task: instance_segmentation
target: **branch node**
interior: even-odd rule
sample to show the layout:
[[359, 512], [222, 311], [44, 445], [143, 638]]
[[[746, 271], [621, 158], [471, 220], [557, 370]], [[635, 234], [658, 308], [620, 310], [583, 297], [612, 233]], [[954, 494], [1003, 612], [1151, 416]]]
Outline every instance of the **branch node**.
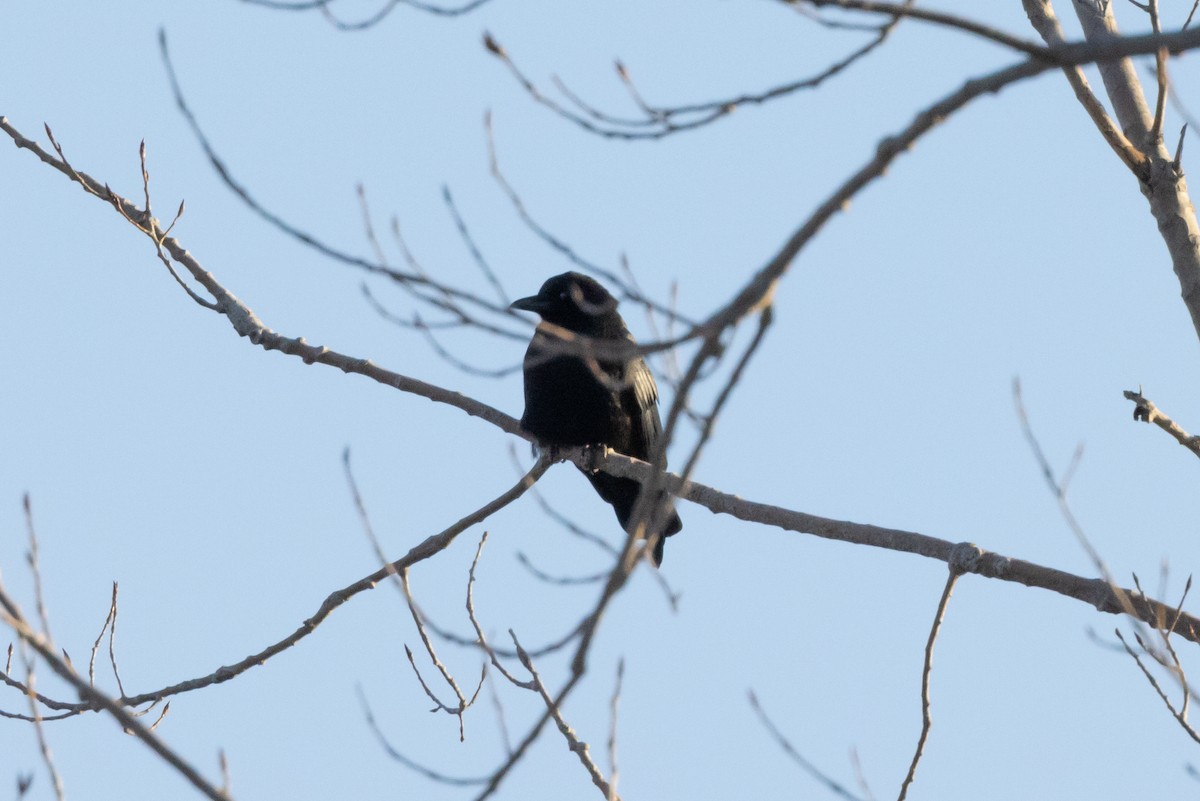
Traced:
[[973, 573], [978, 572], [979, 563], [984, 554], [984, 550], [974, 543], [968, 542], [960, 542], [952, 548], [948, 562], [949, 569], [956, 574], [961, 574], [967, 572]]

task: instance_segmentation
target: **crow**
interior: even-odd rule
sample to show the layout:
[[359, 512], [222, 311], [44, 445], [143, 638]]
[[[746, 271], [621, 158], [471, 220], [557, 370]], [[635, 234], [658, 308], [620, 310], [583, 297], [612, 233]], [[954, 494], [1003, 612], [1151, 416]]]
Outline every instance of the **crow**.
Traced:
[[[523, 367], [525, 407], [520, 426], [544, 446], [604, 445], [627, 456], [648, 460], [661, 432], [656, 382], [641, 356], [626, 361], [597, 358], [592, 367], [579, 355], [564, 352], [564, 341], [548, 331], [547, 323], [601, 342], [636, 344], [617, 309], [618, 301], [597, 281], [580, 273], [568, 272], [548, 279], [536, 295], [512, 302], [512, 309], [537, 312], [542, 318], [525, 355]], [[631, 520], [641, 486], [637, 481], [600, 472], [584, 472], [602, 499], [611, 504], [622, 527], [628, 532], [638, 521]], [[683, 523], [673, 509], [657, 540], [653, 555], [656, 566], [662, 563], [665, 538], [680, 531]], [[605, 381], [598, 376], [595, 367], [604, 374]]]

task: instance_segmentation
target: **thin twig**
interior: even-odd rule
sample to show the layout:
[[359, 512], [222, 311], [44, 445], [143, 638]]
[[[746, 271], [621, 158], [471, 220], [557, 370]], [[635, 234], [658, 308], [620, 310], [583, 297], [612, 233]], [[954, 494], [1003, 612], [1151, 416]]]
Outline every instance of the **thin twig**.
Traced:
[[41, 570], [39, 562], [39, 547], [33, 520], [30, 495], [26, 492], [23, 496], [23, 508], [29, 544], [27, 559], [32, 578], [36, 608], [45, 638], [50, 642], [54, 642], [50, 628], [48, 612], [43, 591]]
[[[440, 700], [423, 678], [408, 645], [404, 646], [405, 653], [422, 689], [435, 705], [433, 711], [444, 711], [457, 718], [459, 725], [460, 742], [465, 740], [465, 728], [464, 713], [475, 701], [486, 677], [486, 663], [482, 669], [479, 684], [471, 698], [467, 699], [452, 675], [439, 657], [426, 631], [424, 616], [414, 598], [408, 580], [408, 568], [404, 567], [390, 574], [403, 596], [416, 626], [420, 638], [430, 659], [454, 694], [458, 702], [456, 706], [451, 706]], [[350, 491], [365, 532], [378, 558], [384, 565], [385, 570], [390, 566], [380, 541], [374, 531], [362, 496], [354, 476], [350, 458], [350, 451], [347, 447], [343, 453], [343, 465]]]
[[466, 738], [463, 728], [463, 713], [469, 704], [453, 676], [438, 656], [424, 627], [421, 615], [417, 608], [408, 580], [408, 569], [402, 569], [398, 575], [413, 619], [430, 660], [458, 699], [458, 706], [451, 707], [440, 700], [426, 684], [417, 668], [411, 649], [405, 644], [405, 652], [422, 687], [430, 698], [436, 705], [435, 712], [439, 709], [458, 717], [460, 729], [460, 742]]
[[580, 680], [582, 675], [572, 675], [554, 698], [552, 703], [540, 717], [497, 769], [486, 781], [486, 785], [473, 801], [484, 801], [493, 795], [507, 776], [520, 761], [551, 718], [550, 706], [561, 707]]
[[504, 288], [499, 278], [483, 256], [454, 200], [449, 186], [444, 185], [442, 189], [444, 203], [452, 217], [457, 230], [473, 259], [487, 281], [495, 291], [498, 300], [502, 305], [507, 306], [511, 303], [511, 298]]
[[833, 793], [848, 801], [862, 801], [843, 785], [822, 771], [800, 753], [770, 718], [762, 706], [753, 690], [748, 690], [748, 699], [752, 709], [764, 727], [788, 757], [803, 770], [822, 784]]
[[[1168, 88], [1167, 64], [1168, 56], [1167, 51], [1161, 48], [1155, 52], [1157, 93], [1154, 116], [1149, 135], [1148, 148], [1161, 141]], [[1148, 0], [1148, 9], [1153, 33], [1161, 35], [1158, 0]]]
[[457, 6], [446, 6], [414, 0], [386, 0], [379, 10], [358, 22], [343, 22], [334, 17], [329, 7], [335, 0], [241, 0], [241, 2], [274, 10], [298, 12], [319, 11], [334, 27], [344, 31], [361, 31], [379, 24], [400, 4], [434, 16], [453, 17], [468, 14], [491, 0], [469, 0]]
[[633, 119], [602, 112], [586, 102], [557, 79], [553, 81], [568, 103], [562, 103], [550, 96], [522, 71], [503, 46], [488, 33], [484, 35], [484, 47], [500, 59], [518, 83], [533, 100], [558, 116], [593, 134], [606, 138], [628, 140], [654, 140], [707, 126], [731, 114], [740, 107], [761, 104], [802, 91], [816, 89], [861, 60], [883, 44], [899, 21], [899, 16], [874, 29], [876, 36], [816, 74], [775, 86], [760, 92], [743, 94], [718, 100], [672, 106], [655, 106], [646, 102], [636, 88], [625, 65], [618, 61], [616, 67], [617, 74], [643, 116]]
[[930, 679], [934, 646], [955, 584], [961, 572], [952, 564], [935, 616], [926, 645], [922, 677], [922, 728], [915, 751], [906, 776], [902, 783], [897, 801], [904, 801], [909, 787], [913, 781], [931, 729], [932, 722], [930, 710]]
[[603, 581], [608, 577], [608, 570], [580, 576], [555, 576], [548, 573], [535, 566], [523, 551], [518, 551], [515, 556], [519, 564], [523, 567], [535, 578], [545, 583], [558, 586], [575, 586], [593, 584]]
[[218, 750], [218, 759], [219, 767], [222, 779], [221, 790], [222, 794], [229, 795], [231, 790], [231, 773], [226, 755], [224, 749]]
[[[558, 523], [571, 533], [598, 547], [611, 557], [618, 557], [620, 552], [600, 536], [583, 528], [549, 504], [542, 493], [536, 487], [531, 490], [530, 494], [545, 514]], [[539, 570], [521, 552], [517, 552], [517, 560], [536, 577], [551, 584], [573, 584], [592, 583], [597, 580], [593, 575], [569, 578], [553, 577]], [[650, 573], [673, 611], [677, 611], [681, 595], [671, 585], [665, 574], [661, 571], [655, 570]], [[519, 472], [525, 469], [521, 466], [514, 446], [510, 443], [509, 454], [515, 470]], [[537, 651], [529, 651], [535, 658], [544, 655]]]
[[619, 292], [624, 299], [640, 304], [665, 316], [668, 320], [677, 321], [691, 329], [695, 323], [679, 313], [676, 309], [659, 304], [616, 273], [586, 259], [565, 241], [545, 228], [528, 209], [522, 197], [508, 179], [500, 167], [498, 150], [492, 125], [491, 113], [487, 112], [484, 117], [484, 125], [491, 175], [508, 200], [520, 220], [538, 239], [583, 271], [601, 277]]
[[[1109, 584], [1118, 603], [1135, 617], [1128, 594], [1120, 588], [1104, 560], [1075, 516], [1068, 499], [1067, 482], [1057, 480], [1046, 456], [1033, 430], [1023, 403], [1020, 380], [1014, 377], [1013, 386], [1014, 405], [1022, 431], [1038, 464], [1049, 489], [1055, 497], [1062, 517], [1100, 575]], [[1077, 457], [1074, 457], [1068, 475], [1073, 473], [1077, 464]], [[1081, 452], [1077, 447], [1076, 454]]]
[[115, 654], [115, 633], [117, 625], [118, 608], [117, 601], [118, 584], [114, 580], [111, 610], [112, 614], [109, 628], [108, 647], [110, 662], [120, 695], [123, 700], [126, 696], [119, 672], [117, 661]]
[[1176, 720], [1188, 735], [1196, 742], [1200, 744], [1200, 735], [1187, 721], [1185, 715], [1178, 711], [1158, 682], [1141, 660], [1139, 656], [1127, 642], [1118, 627], [1114, 631], [1129, 656], [1133, 658], [1145, 677]]
[[856, 781], [862, 794], [863, 801], [875, 801], [875, 797], [868, 783], [857, 748], [853, 747], [850, 750], [850, 760], [855, 776]]
[[54, 672], [74, 687], [90, 708], [106, 711], [127, 731], [142, 741], [162, 759], [212, 801], [229, 801], [229, 796], [223, 794], [200, 775], [194, 768], [168, 747], [152, 732], [127, 711], [122, 703], [101, 693], [93, 687], [58, 656], [52, 644], [42, 635], [32, 629], [28, 624], [17, 605], [0, 585], [0, 618], [51, 667]]
[[617, 762], [617, 730], [618, 710], [621, 694], [624, 672], [625, 660], [622, 656], [618, 661], [616, 678], [610, 702], [610, 711], [611, 721], [608, 744], [610, 771], [608, 801], [613, 801], [617, 798], [616, 791], [619, 775], [619, 770]]
[[511, 755], [513, 751], [510, 734], [508, 729], [504, 707], [497, 689], [497, 684], [494, 674], [488, 678], [492, 679], [487, 684], [490, 698], [492, 702], [496, 717], [497, 724], [506, 755]]
[[461, 777], [451, 776], [434, 770], [414, 761], [400, 752], [387, 740], [374, 716], [369, 703], [361, 686], [356, 686], [356, 691], [367, 723], [381, 745], [391, 758], [404, 765], [408, 768], [434, 781], [444, 784], [455, 786], [471, 786], [484, 784], [488, 781], [488, 777]]
[[187, 103], [170, 57], [165, 31], [160, 28], [159, 37], [160, 52], [177, 106], [219, 177], [231, 191], [257, 215], [279, 230], [324, 255], [345, 265], [355, 267], [369, 273], [387, 277], [401, 285], [434, 288], [459, 300], [489, 312], [514, 319], [518, 316], [504, 306], [484, 299], [473, 293], [438, 284], [425, 275], [394, 270], [384, 265], [351, 254], [325, 242], [295, 226], [269, 210], [254, 197], [245, 186], [237, 181], [200, 126], [197, 118]]
[[[499, 660], [495, 650], [489, 643], [478, 620], [474, 606], [473, 588], [477, 566], [487, 539], [487, 532], [483, 533], [469, 571], [466, 596], [466, 610], [470, 621], [476, 633], [478, 646], [483, 649], [493, 666], [512, 684], [523, 689], [534, 689], [529, 682], [523, 682], [511, 674]], [[507, 749], [511, 755], [512, 750], [510, 745]]]
[[100, 645], [104, 637], [116, 614], [117, 596], [117, 582], [114, 580], [110, 606], [101, 630], [96, 639], [91, 650], [88, 672], [89, 684], [94, 686], [95, 672], [95, 664]]
[[65, 801], [65, 790], [62, 777], [57, 768], [45, 731], [40, 706], [35, 688], [36, 678], [34, 660], [28, 651], [29, 645], [22, 639], [21, 650], [26, 670], [26, 684], [28, 691], [27, 695], [32, 721], [39, 750], [57, 800]]
[[620, 797], [613, 786], [604, 777], [590, 755], [588, 744], [579, 738], [563, 717], [561, 701], [551, 696], [542, 681], [530, 657], [522, 648], [514, 632], [510, 628], [509, 632], [522, 664], [529, 673], [535, 690], [542, 698], [548, 711], [567, 743], [570, 751], [575, 754], [597, 788], [611, 801], [619, 801]]

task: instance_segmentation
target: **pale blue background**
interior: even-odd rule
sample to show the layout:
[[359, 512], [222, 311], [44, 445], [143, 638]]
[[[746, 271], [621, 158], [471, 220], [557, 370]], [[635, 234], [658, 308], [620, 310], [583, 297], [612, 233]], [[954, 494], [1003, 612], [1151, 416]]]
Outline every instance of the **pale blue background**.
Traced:
[[[440, 201], [447, 183], [510, 293], [521, 296], [569, 265], [528, 233], [488, 174], [482, 115], [491, 108], [504, 169], [538, 220], [589, 257], [613, 269], [626, 252], [646, 289], [661, 298], [677, 280], [683, 310], [702, 317], [748, 279], [814, 206], [920, 108], [972, 77], [1017, 60], [999, 48], [909, 22], [882, 51], [819, 91], [743, 110], [709, 128], [652, 144], [599, 140], [538, 108], [480, 43], [488, 29], [537, 81], [556, 74], [603, 108], [631, 111], [610, 63], [621, 57], [651, 101], [688, 103], [763, 88], [817, 71], [863, 38], [826, 30], [775, 4], [746, 2], [572, 3], [496, 0], [469, 17], [448, 21], [402, 8], [368, 33], [337, 33], [316, 14], [278, 13], [233, 2], [8, 2], [0, 12], [0, 112], [29, 137], [49, 123], [75, 166], [140, 199], [137, 142], [146, 138], [156, 210], [165, 217], [186, 197], [180, 241], [271, 327], [520, 412], [520, 377], [491, 381], [458, 373], [363, 304], [360, 274], [319, 257], [252, 216], [217, 179], [172, 103], [156, 46], [162, 25], [191, 104], [232, 169], [270, 209], [340, 247], [369, 256], [353, 187], [364, 181], [379, 223], [395, 212], [428, 270], [487, 292]], [[1199, 430], [1197, 346], [1168, 258], [1134, 181], [1092, 128], [1059, 74], [1050, 74], [980, 100], [933, 132], [821, 233], [778, 288], [775, 327], [723, 417], [696, 479], [732, 493], [822, 515], [921, 531], [1090, 576], [1095, 573], [1060, 516], [1016, 423], [1010, 382], [1020, 375], [1032, 421], [1057, 469], [1087, 443], [1071, 493], [1074, 510], [1122, 582], [1135, 570], [1151, 588], [1168, 559], [1172, 602], [1197, 562], [1196, 459], [1155, 429], [1133, 423], [1121, 391], [1138, 385], [1184, 425]], [[376, 568], [344, 483], [340, 453], [348, 445], [377, 530], [394, 557], [511, 484], [509, 447], [526, 445], [454, 410], [251, 346], [179, 290], [132, 227], [24, 151], [0, 147], [3, 312], [0, 316], [0, 571], [31, 613], [21, 493], [32, 493], [55, 639], [81, 666], [105, 616], [112, 580], [122, 586], [117, 648], [130, 694], [210, 672], [286, 635], [331, 592]], [[894, 796], [917, 741], [922, 650], [946, 571], [943, 564], [746, 524], [683, 504], [684, 532], [669, 543], [664, 573], [684, 599], [674, 615], [643, 568], [607, 615], [584, 683], [564, 711], [607, 772], [608, 701], [618, 657], [628, 662], [619, 726], [620, 791], [628, 799], [826, 798], [829, 792], [794, 767], [754, 718], [744, 696], [752, 686], [798, 750], [851, 788], [853, 748], [877, 797]], [[1117, 620], [1059, 596], [970, 576], [959, 582], [935, 656], [933, 732], [911, 798], [1178, 798], [1196, 793], [1195, 748], [1127, 658], [1089, 642], [1088, 626], [1109, 636]], [[341, 608], [312, 638], [233, 682], [173, 699], [162, 737], [215, 781], [218, 748], [229, 755], [235, 798], [466, 798], [389, 760], [370, 734], [354, 696], [360, 682], [394, 744], [412, 757], [452, 775], [487, 775], [503, 756], [486, 690], [460, 745], [452, 718], [431, 715], [402, 652], [420, 644], [397, 594], [383, 586]], [[601, 553], [561, 532], [527, 499], [493, 517], [475, 594], [482, 619], [498, 637], [511, 626], [529, 647], [558, 636], [594, 602], [598, 588], [551, 588], [528, 577], [513, 557], [521, 549], [548, 571], [584, 575], [607, 567]], [[192, 789], [107, 718], [94, 715], [46, 727], [70, 798], [191, 798]], [[549, 729], [500, 792], [511, 800], [597, 797], [557, 732]], [[478, 527], [412, 574], [417, 596], [439, 623], [467, 633], [462, 600]], [[571, 468], [557, 467], [541, 485], [551, 500], [615, 542], [614, 518]], [[34, 770], [34, 799], [52, 798], [28, 725], [0, 720], [0, 786]], [[462, 336], [448, 340], [464, 358], [488, 367], [517, 363], [523, 344]], [[517, 738], [542, 709], [534, 696], [503, 686], [508, 725]], [[987, 8], [991, 23], [1032, 38], [1018, 2]], [[477, 654], [443, 645], [441, 653], [465, 685], [478, 673]], [[1194, 56], [1172, 63], [1183, 98], [1200, 106]], [[408, 301], [382, 282], [372, 289], [398, 310]], [[542, 660], [542, 673], [559, 686], [562, 657]], [[24, 699], [8, 691], [0, 708], [25, 712]], [[338, 12], [357, 19], [377, 6], [353, 3]], [[639, 337], [650, 337], [642, 314], [627, 313]], [[40, 687], [70, 697], [46, 674]]]

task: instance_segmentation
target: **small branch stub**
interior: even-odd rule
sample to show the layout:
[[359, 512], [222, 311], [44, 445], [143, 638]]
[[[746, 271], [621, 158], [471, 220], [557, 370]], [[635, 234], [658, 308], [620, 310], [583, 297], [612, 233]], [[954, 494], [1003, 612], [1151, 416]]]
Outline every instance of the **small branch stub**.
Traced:
[[1124, 397], [1136, 404], [1133, 413], [1133, 420], [1149, 423], [1153, 423], [1173, 437], [1178, 443], [1200, 458], [1200, 436], [1191, 435], [1171, 418], [1160, 410], [1154, 402], [1144, 396], [1139, 389], [1138, 391], [1124, 391]]

